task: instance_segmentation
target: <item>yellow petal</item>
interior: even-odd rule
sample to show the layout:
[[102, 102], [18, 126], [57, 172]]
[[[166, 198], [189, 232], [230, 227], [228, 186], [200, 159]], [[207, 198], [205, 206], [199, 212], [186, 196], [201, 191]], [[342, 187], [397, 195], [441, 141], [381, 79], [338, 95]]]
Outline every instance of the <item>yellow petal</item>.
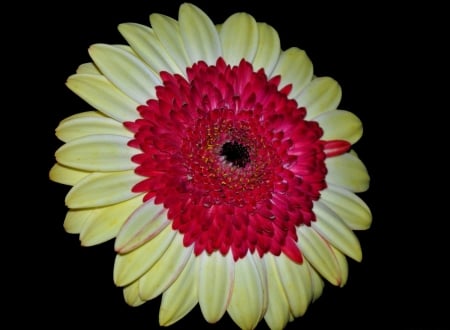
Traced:
[[56, 136], [61, 140], [65, 142], [81, 137], [89, 135], [96, 135], [107, 134], [125, 136], [130, 138], [134, 136], [129, 130], [124, 127], [122, 123], [110, 118], [95, 116], [85, 116], [83, 117], [73, 118], [62, 121], [56, 130]]
[[340, 287], [343, 287], [346, 283], [348, 279], [348, 264], [346, 256], [338, 250], [332, 246], [330, 246], [334, 253], [336, 257], [337, 264], [339, 268], [341, 276], [341, 280]]
[[132, 187], [142, 179], [132, 171], [125, 171], [123, 172], [99, 173], [94, 173], [87, 176], [80, 181], [70, 190], [66, 196], [66, 203], [69, 208], [89, 208], [105, 206], [125, 201], [134, 197], [138, 194], [131, 192]]
[[102, 74], [118, 88], [135, 101], [141, 104], [145, 104], [148, 100], [156, 97], [155, 86], [160, 85], [162, 80], [145, 64], [135, 56], [120, 48], [105, 44], [94, 44], [89, 49], [89, 53], [97, 66], [101, 70]]
[[64, 228], [66, 232], [73, 234], [79, 234], [83, 228], [84, 224], [89, 217], [92, 212], [96, 209], [78, 209], [76, 210], [69, 210], [66, 215], [64, 222]]
[[372, 220], [372, 215], [368, 206], [360, 197], [348, 190], [331, 184], [328, 184], [327, 188], [321, 191], [321, 196], [320, 201], [330, 208], [353, 230], [364, 230], [370, 227]]
[[91, 111], [86, 111], [74, 114], [67, 117], [62, 120], [61, 120], [60, 124], [64, 123], [66, 121], [75, 120], [73, 119], [88, 117], [93, 117], [108, 118], [104, 114], [98, 111], [89, 110]]
[[193, 245], [186, 247], [183, 244], [183, 235], [177, 233], [177, 234], [165, 252], [161, 257], [141, 278], [139, 282], [139, 294], [141, 299], [148, 300], [155, 298], [165, 291], [178, 277], [183, 270], [190, 257], [193, 253]]
[[303, 315], [312, 299], [311, 279], [309, 270], [305, 263], [308, 262], [304, 260], [302, 265], [300, 265], [294, 262], [283, 254], [273, 259], [280, 279], [283, 290], [288, 302], [291, 312], [294, 317], [298, 317]]
[[118, 286], [126, 286], [133, 282], [139, 278], [152, 267], [165, 252], [177, 233], [169, 226], [168, 226], [163, 230], [154, 238], [138, 248], [126, 254], [118, 254], [115, 260], [113, 276], [115, 284]]
[[186, 51], [189, 56], [192, 63], [202, 60], [211, 65], [215, 64], [217, 60], [222, 54], [219, 36], [213, 22], [211, 20], [204, 12], [195, 5], [185, 3], [180, 6], [179, 13], [179, 22], [181, 37], [184, 43]]
[[280, 42], [279, 36], [277, 32], [274, 28], [269, 25], [265, 23], [258, 23], [258, 35], [259, 35], [257, 51], [253, 60], [253, 68], [256, 72], [261, 68], [263, 68], [267, 76], [271, 76], [273, 70], [278, 60], [281, 53]]
[[76, 71], [77, 74], [86, 74], [101, 75], [100, 71], [98, 69], [92, 62], [88, 62], [90, 63], [86, 63], [79, 65]]
[[168, 326], [176, 322], [182, 318], [194, 308], [198, 302], [197, 293], [197, 268], [198, 264], [197, 262], [198, 258], [191, 254], [184, 268], [175, 281], [167, 289], [162, 296], [159, 317], [159, 322], [161, 326]]
[[340, 251], [357, 261], [361, 261], [362, 255], [361, 247], [358, 239], [351, 229], [344, 224], [337, 214], [319, 201], [314, 202], [313, 211], [316, 215], [316, 221], [311, 222], [311, 227], [315, 229], [319, 234]]
[[331, 140], [338, 139], [345, 140], [353, 144], [357, 142], [361, 137], [363, 132], [361, 120], [357, 116], [350, 112], [343, 110], [338, 110], [336, 111], [332, 111], [326, 112], [314, 118], [314, 120], [318, 122], [324, 133], [321, 139], [324, 140]]
[[72, 186], [74, 185], [86, 176], [90, 174], [90, 172], [77, 170], [57, 163], [50, 168], [49, 177], [52, 181], [63, 184]]
[[299, 107], [305, 107], [307, 111], [306, 118], [308, 120], [313, 120], [319, 115], [336, 109], [340, 102], [341, 101], [342, 93], [340, 85], [333, 79], [329, 77], [320, 77], [312, 80], [311, 82], [296, 98]]
[[168, 53], [157, 37], [154, 31], [150, 27], [135, 23], [123, 23], [118, 26], [119, 31], [136, 52], [153, 70], [157, 74], [162, 71], [165, 71], [178, 74], [182, 74], [182, 72], [172, 58]]
[[145, 301], [146, 300], [142, 300], [139, 296], [139, 282], [138, 280], [134, 282], [123, 288], [123, 293], [125, 301], [128, 305], [135, 307], [142, 305]]
[[264, 318], [270, 329], [284, 329], [290, 318], [290, 309], [281, 278], [278, 271], [278, 266], [276, 262], [277, 258], [283, 257], [283, 254], [277, 257], [271, 254], [267, 254], [263, 257], [265, 262], [268, 281], [268, 294], [269, 298], [268, 303], [268, 307], [266, 312]]
[[138, 206], [142, 204], [142, 198], [140, 195], [129, 200], [112, 205], [99, 208], [95, 208], [85, 223], [80, 234], [80, 238], [82, 246], [91, 246], [105, 242], [115, 237], [128, 217]]
[[329, 245], [313, 228], [306, 226], [302, 226], [297, 229], [298, 235], [298, 245], [304, 256], [313, 267], [327, 280], [334, 285], [339, 285], [341, 282], [341, 277], [335, 256]]
[[240, 12], [232, 15], [225, 20], [220, 29], [220, 37], [222, 44], [223, 57], [226, 63], [232, 65], [237, 65], [242, 59], [246, 59], [247, 61], [252, 62], [258, 48], [258, 27], [254, 18], [249, 14]]
[[168, 16], [159, 14], [150, 14], [150, 22], [152, 27], [158, 38], [168, 53], [179, 67], [181, 72], [184, 72], [184, 76], [186, 76], [185, 69], [193, 64], [190, 60], [186, 52], [180, 33], [180, 28], [178, 22], [174, 19]]
[[117, 237], [115, 244], [115, 250], [120, 253], [124, 254], [140, 246], [157, 235], [172, 222], [167, 219], [166, 210], [162, 205], [157, 205], [153, 203], [153, 200], [149, 200], [136, 209], [126, 222]]
[[230, 252], [224, 257], [220, 252], [216, 251], [209, 255], [205, 251], [199, 256], [200, 260], [198, 280], [198, 295], [200, 308], [204, 317], [208, 322], [213, 323], [217, 322], [223, 315], [227, 309], [233, 288], [234, 277], [234, 267], [235, 265]]
[[227, 311], [230, 316], [241, 329], [254, 329], [264, 315], [266, 306], [265, 302], [267, 298], [267, 284], [264, 280], [264, 274], [262, 274], [260, 268], [256, 265], [261, 261], [259, 256], [253, 256], [249, 251], [244, 258], [237, 261], [235, 265], [235, 281], [230, 302]]
[[328, 170], [326, 181], [330, 183], [350, 190], [354, 192], [363, 192], [368, 189], [370, 180], [366, 167], [356, 155], [350, 153], [346, 153], [336, 157], [330, 157], [325, 160], [325, 163]]
[[[312, 295], [312, 302], [316, 301], [321, 295], [323, 291], [324, 286], [324, 282], [322, 278], [319, 274], [313, 267], [308, 264], [310, 263], [304, 263], [304, 265], [308, 267], [310, 274], [311, 279]], [[341, 281], [342, 283], [342, 278]]]
[[139, 104], [126, 95], [104, 77], [100, 75], [82, 74], [76, 74], [69, 77], [66, 84], [68, 88], [93, 107], [110, 117], [120, 122], [130, 121], [134, 121], [139, 115], [136, 109]]
[[111, 171], [121, 171], [134, 169], [137, 165], [131, 161], [131, 157], [137, 153], [136, 149], [132, 148], [127, 145], [130, 140], [130, 137], [116, 135], [104, 134], [102, 135], [94, 135], [86, 136], [70, 141], [62, 146], [56, 151], [55, 156], [58, 162], [68, 167], [72, 167], [79, 170], [104, 172]]
[[281, 75], [280, 87], [283, 87], [289, 84], [292, 84], [292, 89], [288, 96], [291, 98], [296, 98], [299, 93], [310, 83], [313, 75], [313, 66], [311, 61], [303, 50], [292, 47], [281, 53], [279, 60], [272, 73], [272, 76]]

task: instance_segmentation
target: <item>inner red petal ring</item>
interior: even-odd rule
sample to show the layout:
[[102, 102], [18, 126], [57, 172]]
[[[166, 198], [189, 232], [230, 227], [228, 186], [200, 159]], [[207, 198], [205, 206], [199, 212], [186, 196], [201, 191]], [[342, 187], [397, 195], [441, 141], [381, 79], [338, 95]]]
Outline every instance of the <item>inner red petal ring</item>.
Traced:
[[137, 165], [135, 172], [144, 179], [133, 187], [133, 191], [145, 193], [144, 201], [153, 199], [156, 204], [163, 204], [168, 210], [168, 217], [172, 222], [172, 228], [182, 233], [184, 246], [194, 245], [195, 255], [219, 251], [223, 254], [231, 252], [235, 260], [244, 257], [248, 251], [258, 253], [261, 257], [266, 253], [277, 255], [284, 253], [296, 262], [302, 262], [302, 256], [296, 244], [297, 239], [296, 228], [301, 225], [308, 225], [316, 219], [312, 209], [314, 200], [319, 198], [321, 190], [326, 187], [325, 142], [320, 140], [323, 132], [316, 122], [305, 120], [306, 109], [297, 106], [296, 101], [288, 98], [290, 85], [279, 88], [280, 76], [268, 79], [263, 70], [255, 72], [249, 62], [242, 60], [238, 66], [227, 65], [220, 57], [214, 66], [201, 61], [187, 69], [187, 78], [180, 75], [160, 72], [163, 84], [155, 88], [157, 97], [138, 107], [140, 118], [133, 122], [126, 122], [125, 126], [134, 133], [134, 138], [128, 145], [140, 151], [132, 158]]

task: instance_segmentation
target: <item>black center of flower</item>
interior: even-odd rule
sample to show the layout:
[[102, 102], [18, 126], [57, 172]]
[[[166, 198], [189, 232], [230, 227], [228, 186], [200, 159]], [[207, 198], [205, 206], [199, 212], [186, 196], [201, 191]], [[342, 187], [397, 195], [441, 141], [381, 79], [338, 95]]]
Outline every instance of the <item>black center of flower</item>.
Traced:
[[250, 162], [250, 158], [249, 153], [247, 147], [237, 142], [227, 142], [223, 144], [221, 149], [220, 156], [224, 156], [225, 160], [235, 166], [242, 168], [246, 166]]

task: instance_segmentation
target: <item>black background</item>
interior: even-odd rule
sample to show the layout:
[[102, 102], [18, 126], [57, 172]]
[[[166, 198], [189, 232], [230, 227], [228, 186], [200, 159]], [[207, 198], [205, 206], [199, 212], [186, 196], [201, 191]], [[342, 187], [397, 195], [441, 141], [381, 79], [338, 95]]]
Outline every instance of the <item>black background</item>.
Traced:
[[[373, 225], [368, 231], [356, 232], [362, 243], [363, 260], [360, 264], [349, 260], [350, 274], [345, 288], [336, 288], [327, 283], [322, 296], [310, 306], [305, 315], [288, 324], [287, 329], [315, 329], [327, 327], [364, 329], [371, 328], [431, 329], [447, 326], [448, 295], [447, 290], [448, 274], [445, 270], [448, 248], [444, 225], [449, 220], [440, 196], [445, 195], [445, 174], [437, 165], [443, 161], [443, 149], [436, 147], [440, 140], [439, 113], [424, 94], [427, 85], [439, 85], [431, 76], [434, 57], [429, 55], [433, 33], [424, 31], [425, 21], [433, 20], [439, 9], [425, 9], [419, 4], [414, 8], [396, 8], [379, 2], [349, 5], [278, 0], [267, 4], [260, 1], [194, 1], [218, 24], [237, 11], [244, 11], [273, 26], [279, 33], [283, 49], [295, 46], [305, 50], [313, 62], [316, 76], [333, 76], [341, 85], [344, 94], [340, 107], [354, 112], [364, 123], [364, 136], [354, 147], [368, 168], [371, 179], [371, 189], [360, 195], [372, 209]], [[33, 129], [27, 138], [24, 166], [27, 185], [20, 185], [21, 196], [32, 202], [29, 207], [19, 206], [19, 212], [27, 220], [30, 246], [18, 250], [14, 263], [19, 265], [19, 293], [15, 292], [11, 307], [20, 306], [23, 317], [15, 319], [15, 323], [32, 322], [43, 326], [105, 328], [112, 326], [128, 329], [158, 329], [159, 298], [135, 308], [126, 305], [120, 288], [115, 287], [112, 280], [114, 256], [112, 241], [90, 248], [81, 247], [77, 236], [65, 233], [62, 226], [66, 211], [64, 197], [69, 188], [48, 181], [48, 172], [54, 162], [54, 153], [60, 143], [53, 134], [59, 121], [72, 114], [87, 110], [89, 106], [65, 87], [65, 80], [82, 63], [90, 61], [86, 50], [92, 43], [125, 43], [116, 28], [119, 23], [130, 21], [148, 25], [149, 13], [161, 13], [176, 18], [180, 1], [144, 1], [130, 0], [116, 3], [82, 0], [74, 2], [57, 2], [26, 8], [32, 18], [22, 41], [29, 46], [23, 54], [23, 65], [39, 71], [22, 80], [37, 94], [20, 101], [27, 109]], [[168, 329], [238, 329], [227, 315], [215, 325], [206, 324], [197, 306], [192, 312]], [[29, 176], [37, 177], [39, 182], [30, 184]], [[263, 320], [256, 329], [268, 329]], [[40, 173], [29, 175], [30, 168], [37, 169]], [[20, 122], [22, 118], [18, 114], [15, 122]]]

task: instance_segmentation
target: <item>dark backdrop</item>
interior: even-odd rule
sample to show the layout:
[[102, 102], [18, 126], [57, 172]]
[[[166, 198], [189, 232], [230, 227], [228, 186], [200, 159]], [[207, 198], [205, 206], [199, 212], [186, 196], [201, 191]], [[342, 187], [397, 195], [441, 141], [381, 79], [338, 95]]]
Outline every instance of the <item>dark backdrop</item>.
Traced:
[[[411, 15], [411, 8], [396, 9], [378, 2], [352, 5], [280, 0], [267, 3], [260, 1], [194, 1], [218, 24], [237, 11], [247, 11], [259, 21], [267, 22], [277, 29], [284, 49], [294, 46], [304, 49], [313, 61], [316, 75], [333, 77], [342, 85], [343, 97], [340, 107], [354, 112], [364, 123], [364, 136], [354, 147], [368, 168], [371, 179], [371, 188], [361, 195], [373, 211], [373, 225], [368, 231], [358, 232], [363, 251], [363, 260], [360, 264], [349, 260], [350, 274], [345, 288], [336, 288], [327, 283], [321, 298], [311, 305], [305, 315], [288, 324], [287, 329], [315, 329], [328, 327], [361, 329], [374, 328], [431, 329], [448, 324], [444, 310], [448, 309], [447, 274], [442, 266], [447, 262], [448, 245], [442, 237], [448, 217], [436, 199], [440, 194], [434, 187], [424, 187], [429, 182], [441, 182], [439, 172], [430, 171], [430, 164], [442, 159], [441, 154], [434, 151], [433, 134], [426, 130], [431, 121], [439, 121], [417, 99], [423, 89], [430, 64], [422, 55], [429, 45], [421, 36], [423, 19], [433, 17], [418, 6]], [[87, 49], [93, 42], [124, 43], [115, 26], [126, 21], [148, 24], [148, 14], [156, 12], [176, 18], [180, 1], [137, 1], [109, 2], [81, 0], [44, 4], [28, 10], [33, 19], [27, 31], [25, 41], [32, 45], [25, 51], [26, 64], [40, 70], [25, 81], [38, 94], [26, 108], [37, 118], [30, 120], [43, 142], [35, 140], [35, 135], [28, 136], [27, 150], [31, 154], [24, 163], [26, 168], [39, 168], [38, 183], [24, 189], [33, 207], [18, 207], [29, 223], [30, 247], [18, 250], [19, 264], [27, 266], [20, 273], [22, 293], [15, 296], [25, 312], [16, 322], [31, 321], [42, 326], [73, 327], [140, 329], [158, 329], [159, 297], [135, 309], [124, 302], [121, 289], [114, 286], [112, 276], [114, 258], [113, 241], [94, 247], [81, 247], [77, 236], [65, 233], [62, 226], [65, 215], [64, 197], [69, 188], [48, 181], [48, 171], [54, 163], [54, 152], [60, 144], [53, 133], [59, 121], [72, 114], [87, 110], [88, 106], [64, 86], [65, 80], [82, 63], [89, 61]], [[206, 324], [197, 306], [189, 315], [168, 329], [238, 329], [226, 314], [216, 325]], [[262, 320], [257, 329], [267, 329]]]

